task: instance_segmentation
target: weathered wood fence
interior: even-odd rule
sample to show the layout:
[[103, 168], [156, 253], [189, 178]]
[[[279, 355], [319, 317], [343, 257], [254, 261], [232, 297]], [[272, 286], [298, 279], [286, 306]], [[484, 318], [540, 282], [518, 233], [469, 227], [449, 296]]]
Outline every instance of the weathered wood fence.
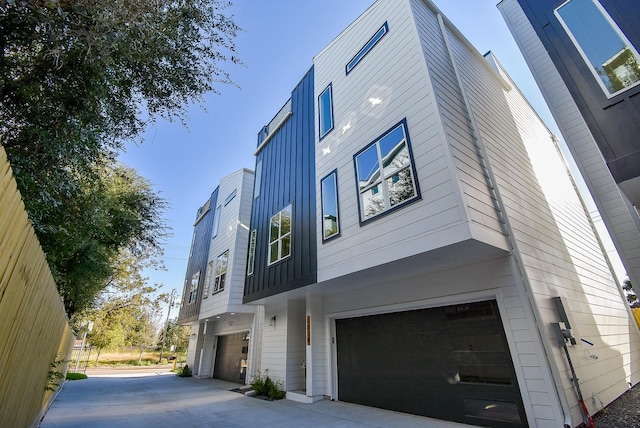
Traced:
[[74, 337], [44, 254], [26, 213], [22, 199], [16, 185], [4, 148], [0, 146], [0, 427], [36, 427], [54, 396], [55, 390], [63, 381], [52, 372], [65, 373], [66, 367], [64, 361], [68, 360], [73, 346]]

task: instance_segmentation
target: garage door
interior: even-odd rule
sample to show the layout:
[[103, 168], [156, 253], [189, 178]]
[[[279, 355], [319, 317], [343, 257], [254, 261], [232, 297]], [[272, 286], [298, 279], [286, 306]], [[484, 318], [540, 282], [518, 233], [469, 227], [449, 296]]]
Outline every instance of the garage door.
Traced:
[[527, 425], [520, 393], [502, 325], [495, 300], [451, 306], [336, 320], [338, 399], [343, 401], [480, 426], [499, 427], [522, 427]]
[[217, 342], [217, 349], [215, 361], [213, 377], [233, 382], [244, 383], [246, 376], [249, 336], [249, 332], [236, 334], [219, 336]]

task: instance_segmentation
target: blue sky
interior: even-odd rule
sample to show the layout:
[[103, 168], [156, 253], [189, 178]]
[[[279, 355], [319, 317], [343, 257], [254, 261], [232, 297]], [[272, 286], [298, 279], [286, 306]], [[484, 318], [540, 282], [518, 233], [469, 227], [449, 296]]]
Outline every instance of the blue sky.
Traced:
[[[291, 91], [312, 65], [313, 57], [372, 4], [374, 0], [326, 0], [318, 1], [296, 0], [236, 0], [228, 11], [243, 30], [236, 39], [238, 55], [246, 66], [224, 65], [238, 86], [219, 86], [220, 95], [207, 95], [205, 103], [206, 113], [196, 106], [191, 109], [187, 130], [179, 123], [159, 122], [148, 130], [145, 143], [139, 146], [131, 145], [120, 160], [137, 169], [171, 205], [166, 214], [167, 225], [173, 229], [173, 237], [167, 240], [165, 248], [165, 264], [168, 271], [148, 272], [149, 281], [162, 286], [162, 291], [169, 292], [174, 287], [181, 296], [196, 210], [207, 200], [221, 178], [243, 167], [254, 168], [254, 157], [258, 131], [269, 122], [287, 100]], [[481, 53], [492, 51], [553, 132], [559, 133], [532, 77], [496, 5], [497, 0], [434, 0], [436, 4]]]

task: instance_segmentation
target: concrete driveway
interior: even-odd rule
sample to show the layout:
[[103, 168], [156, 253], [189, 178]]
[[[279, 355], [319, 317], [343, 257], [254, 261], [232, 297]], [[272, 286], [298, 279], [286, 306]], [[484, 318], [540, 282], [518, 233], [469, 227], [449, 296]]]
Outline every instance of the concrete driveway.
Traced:
[[230, 391], [240, 385], [212, 379], [182, 378], [163, 370], [156, 372], [135, 372], [104, 375], [90, 375], [88, 380], [67, 381], [40, 424], [41, 428], [107, 427], [111, 428], [126, 427], [260, 427], [425, 427], [444, 428], [461, 427], [462, 425], [351, 404], [326, 400], [310, 404], [297, 403], [286, 399], [273, 402], [245, 396], [239, 393]]

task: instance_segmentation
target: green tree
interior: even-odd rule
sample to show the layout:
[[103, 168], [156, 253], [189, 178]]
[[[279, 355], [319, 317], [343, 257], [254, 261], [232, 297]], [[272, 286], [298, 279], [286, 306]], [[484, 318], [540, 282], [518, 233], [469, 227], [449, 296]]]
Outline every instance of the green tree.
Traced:
[[[237, 63], [234, 41], [238, 28], [223, 12], [231, 3], [217, 0], [18, 0], [0, 3], [0, 140], [6, 150], [29, 215], [53, 270], [68, 313], [72, 315], [89, 305], [103, 286], [97, 278], [108, 277], [117, 251], [141, 237], [113, 225], [107, 232], [96, 229], [108, 224], [113, 212], [125, 213], [114, 204], [128, 202], [111, 194], [111, 201], [103, 203], [98, 199], [108, 193], [114, 158], [129, 140], [140, 142], [145, 127], [159, 117], [185, 122], [189, 105], [202, 102], [204, 93], [217, 92], [216, 86], [232, 82], [220, 65], [228, 62]], [[146, 232], [154, 220], [141, 213], [138, 218]], [[146, 244], [153, 245], [152, 234], [142, 234]], [[85, 275], [93, 278], [83, 285]]]
[[166, 344], [170, 350], [173, 345], [176, 352], [186, 352], [189, 344], [190, 328], [189, 326], [182, 326], [177, 323], [177, 318], [169, 320], [167, 325], [166, 338]]
[[629, 304], [632, 305], [638, 301], [638, 297], [637, 296], [633, 290], [632, 282], [628, 279], [626, 279], [623, 283], [622, 287], [625, 292], [626, 297]]
[[116, 261], [113, 275], [109, 278], [107, 287], [101, 291], [91, 308], [86, 309], [75, 317], [75, 321], [86, 320], [94, 320], [94, 327], [88, 336], [89, 343], [99, 348], [98, 357], [102, 349], [113, 349], [127, 346], [146, 347], [156, 342], [158, 317], [160, 313], [161, 303], [166, 300], [166, 294], [157, 294], [157, 287], [148, 285], [148, 279], [142, 275], [145, 269], [157, 267], [157, 260], [149, 253], [140, 253], [126, 249], [120, 252]]

